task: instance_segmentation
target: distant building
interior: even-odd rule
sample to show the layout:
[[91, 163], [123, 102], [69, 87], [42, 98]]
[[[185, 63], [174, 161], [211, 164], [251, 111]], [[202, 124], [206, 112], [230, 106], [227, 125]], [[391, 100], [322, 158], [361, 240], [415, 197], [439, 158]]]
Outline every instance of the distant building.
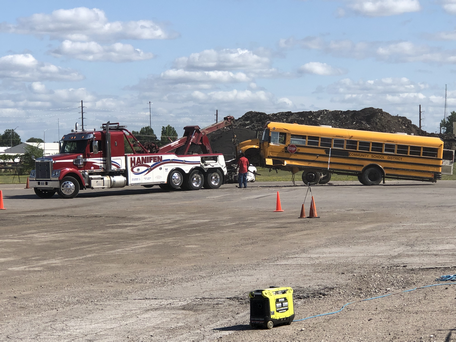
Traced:
[[[8, 155], [13, 156], [26, 154], [26, 147], [30, 145], [43, 149], [44, 156], [54, 155], [59, 153], [59, 143], [44, 143], [31, 142], [27, 142], [11, 147], [0, 147], [0, 155]], [[18, 158], [15, 160], [11, 160], [11, 162], [19, 162]]]

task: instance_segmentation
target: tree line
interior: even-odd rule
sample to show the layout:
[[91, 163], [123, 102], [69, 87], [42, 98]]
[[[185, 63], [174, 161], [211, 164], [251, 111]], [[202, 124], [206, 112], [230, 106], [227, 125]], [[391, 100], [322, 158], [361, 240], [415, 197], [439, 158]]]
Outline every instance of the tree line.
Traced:
[[[161, 135], [160, 139], [158, 139], [152, 128], [148, 126], [147, 127], [143, 127], [138, 131], [131, 131], [141, 143], [149, 142], [153, 142], [159, 146], [165, 145], [173, 141], [177, 140], [178, 135], [174, 127], [167, 125], [166, 127], [162, 125]], [[0, 134], [0, 146], [7, 147], [12, 147], [18, 145], [22, 143], [21, 138], [18, 133], [11, 129], [6, 129], [3, 134]], [[34, 142], [43, 143], [43, 139], [31, 137], [25, 142]]]
[[456, 111], [452, 111], [449, 116], [441, 121], [440, 125], [442, 129], [442, 133], [451, 134], [455, 134], [456, 132], [454, 132], [453, 127], [454, 125], [452, 124], [456, 122]]

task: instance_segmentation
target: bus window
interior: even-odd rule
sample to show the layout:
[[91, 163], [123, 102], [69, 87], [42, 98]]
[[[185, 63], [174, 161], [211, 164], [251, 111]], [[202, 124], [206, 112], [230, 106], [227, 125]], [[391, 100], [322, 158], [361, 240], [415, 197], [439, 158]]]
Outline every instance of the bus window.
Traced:
[[344, 147], [344, 140], [342, 139], [334, 139], [334, 143], [333, 147], [336, 148], [343, 149]]
[[271, 144], [279, 145], [280, 144], [285, 144], [286, 138], [286, 133], [275, 132], [271, 132]]
[[355, 140], [347, 140], [346, 143], [346, 149], [357, 150], [357, 141]]
[[405, 155], [408, 154], [408, 146], [406, 145], [397, 145], [397, 154], [401, 154]]
[[410, 146], [410, 155], [420, 156], [421, 154], [421, 147], [415, 146]]
[[332, 139], [330, 138], [323, 138], [323, 136], [320, 140], [320, 146], [323, 147], [327, 147], [331, 148], [332, 146]]
[[300, 145], [306, 145], [306, 136], [295, 135], [291, 135], [291, 139], [290, 142], [291, 144]]
[[362, 151], [369, 151], [370, 149], [370, 142], [360, 141], [359, 142], [359, 150]]
[[308, 145], [311, 146], [318, 146], [319, 144], [319, 137], [313, 136], [309, 136], [308, 139]]
[[395, 153], [395, 145], [393, 144], [385, 144], [385, 151], [383, 152], [388, 153]]
[[381, 143], [377, 143], [373, 142], [372, 145], [372, 151], [375, 152], [383, 152], [383, 144]]
[[436, 158], [437, 156], [437, 148], [431, 148], [423, 147], [423, 156], [429, 157], [433, 157]]

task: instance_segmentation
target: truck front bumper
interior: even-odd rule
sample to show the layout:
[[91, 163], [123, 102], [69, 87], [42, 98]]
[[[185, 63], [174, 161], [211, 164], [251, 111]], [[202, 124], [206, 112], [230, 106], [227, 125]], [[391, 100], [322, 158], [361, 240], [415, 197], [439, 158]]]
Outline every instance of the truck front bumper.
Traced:
[[59, 188], [60, 184], [59, 180], [31, 180], [29, 181], [29, 185], [31, 188], [48, 189], [55, 189]]

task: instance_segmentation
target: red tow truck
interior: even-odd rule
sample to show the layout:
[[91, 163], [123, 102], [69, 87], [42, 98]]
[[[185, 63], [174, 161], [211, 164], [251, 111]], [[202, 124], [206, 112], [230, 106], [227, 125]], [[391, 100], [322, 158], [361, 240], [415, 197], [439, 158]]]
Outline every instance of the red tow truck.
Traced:
[[224, 182], [227, 172], [224, 156], [220, 153], [213, 153], [206, 134], [230, 125], [235, 118], [226, 116], [223, 122], [217, 123], [201, 130], [198, 126], [188, 126], [184, 128], [184, 136], [176, 141], [159, 148], [148, 145], [148, 149], [129, 131], [118, 123], [104, 123], [99, 131], [82, 131], [74, 130], [70, 133], [63, 136], [59, 154], [40, 158], [35, 161], [35, 170], [32, 170], [29, 179], [29, 184], [39, 198], [51, 198], [57, 192], [61, 198], [75, 198], [81, 189], [95, 189], [118, 188], [137, 185], [148, 187], [159, 185], [162, 189], [171, 190], [182, 188], [192, 190], [197, 190], [203, 187], [210, 189], [218, 189]]

